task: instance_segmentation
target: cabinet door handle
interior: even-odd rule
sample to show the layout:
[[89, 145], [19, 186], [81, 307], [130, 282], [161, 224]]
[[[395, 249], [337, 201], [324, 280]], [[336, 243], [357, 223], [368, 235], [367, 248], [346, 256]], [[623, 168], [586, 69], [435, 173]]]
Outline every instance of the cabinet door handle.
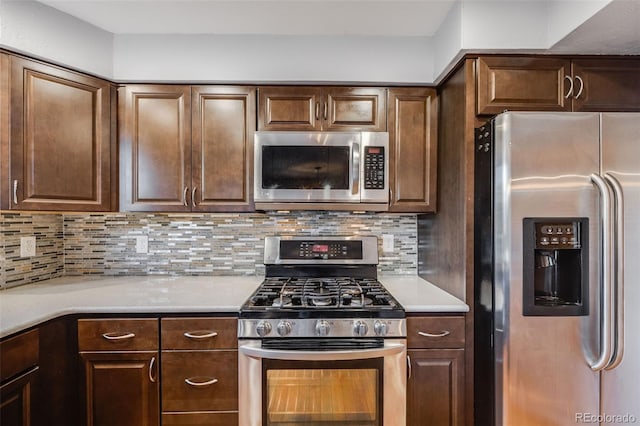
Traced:
[[218, 379], [214, 378], [207, 380], [204, 378], [206, 380], [201, 381], [197, 381], [197, 379], [195, 378], [185, 378], [185, 383], [191, 386], [201, 387], [202, 386], [208, 386], [214, 384], [218, 382]]
[[435, 338], [444, 337], [450, 334], [450, 332], [445, 330], [437, 333], [431, 333], [419, 331], [418, 333], [420, 336], [427, 337], [433, 337]]
[[187, 196], [188, 191], [188, 187], [185, 186], [184, 190], [183, 191], [183, 205], [186, 207], [188, 207]]
[[18, 180], [14, 180], [13, 185], [13, 202], [16, 206], [18, 203], [17, 194], [18, 184]]
[[583, 92], [584, 87], [584, 83], [581, 77], [579, 76], [575, 76], [576, 80], [580, 83], [580, 86], [578, 92], [575, 96], [574, 98], [578, 100]]
[[192, 197], [192, 203], [195, 208], [197, 206], [196, 199], [196, 195], [197, 187], [194, 186], [193, 191], [192, 189], [192, 194], [191, 199]]
[[191, 339], [204, 339], [216, 337], [219, 333], [212, 331], [202, 330], [200, 331], [186, 332], [185, 331], [184, 336]]
[[149, 377], [150, 381], [155, 383], [156, 380], [153, 374], [153, 369], [155, 362], [155, 356], [151, 358], [149, 366]]
[[117, 340], [123, 340], [130, 339], [135, 337], [135, 334], [130, 332], [126, 333], [108, 332], [110, 333], [105, 333], [101, 336], [105, 339], [114, 341]]
[[410, 355], [407, 355], [407, 379], [410, 379], [412, 375], [412, 368]]
[[328, 107], [328, 102], [324, 102], [323, 114], [323, 118], [326, 122], [327, 119]]
[[573, 80], [569, 75], [565, 75], [565, 79], [569, 81], [569, 88], [565, 96], [564, 96], [567, 100], [573, 93], [573, 84], [574, 86]]
[[315, 119], [318, 120], [319, 118], [319, 102], [316, 102], [315, 107]]

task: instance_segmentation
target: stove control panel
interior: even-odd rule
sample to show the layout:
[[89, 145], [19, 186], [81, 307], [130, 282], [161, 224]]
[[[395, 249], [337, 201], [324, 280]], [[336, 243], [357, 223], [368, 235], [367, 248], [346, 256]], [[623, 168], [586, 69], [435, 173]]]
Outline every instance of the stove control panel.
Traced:
[[337, 259], [360, 259], [362, 256], [362, 241], [336, 241], [326, 240], [292, 241], [282, 241], [280, 249], [280, 258], [283, 259]]
[[292, 236], [271, 236], [264, 239], [264, 262], [265, 266], [276, 265], [308, 265], [308, 266], [329, 264], [336, 265], [378, 265], [378, 238], [374, 236], [306, 236], [302, 237]]
[[406, 337], [406, 320], [402, 318], [337, 318], [315, 319], [308, 318], [296, 319], [241, 319], [238, 324], [238, 338], [270, 338], [321, 337], [382, 337], [399, 338]]

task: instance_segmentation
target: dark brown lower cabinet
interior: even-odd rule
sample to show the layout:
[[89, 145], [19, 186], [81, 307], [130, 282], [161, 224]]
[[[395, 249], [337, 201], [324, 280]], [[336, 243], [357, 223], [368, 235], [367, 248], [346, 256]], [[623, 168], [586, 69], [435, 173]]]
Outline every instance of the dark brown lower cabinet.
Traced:
[[39, 329], [33, 329], [2, 341], [0, 347], [0, 426], [29, 426], [34, 425], [33, 417], [35, 405], [34, 396], [34, 383], [38, 374], [39, 348]]
[[161, 323], [162, 360], [161, 365], [162, 387], [162, 426], [172, 425], [188, 426], [238, 426], [238, 363], [236, 318], [231, 317], [221, 318], [162, 318]]
[[465, 413], [465, 382], [464, 377], [465, 355], [465, 316], [459, 315], [412, 315], [407, 318], [408, 365], [409, 369], [407, 385], [407, 426], [461, 426], [466, 424]]
[[211, 413], [205, 412], [201, 413], [163, 413], [162, 418], [162, 426], [230, 426], [238, 424], [238, 412], [220, 413], [222, 412]]
[[418, 349], [408, 351], [410, 370], [410, 374], [407, 384], [407, 426], [455, 426], [464, 424], [463, 408], [464, 394], [464, 349]]
[[0, 425], [5, 426], [32, 426], [32, 421], [33, 404], [32, 401], [32, 391], [33, 383], [37, 375], [38, 368], [37, 366], [14, 379], [0, 386]]
[[158, 352], [82, 352], [81, 357], [84, 363], [87, 419], [86, 426], [159, 426], [159, 394], [157, 360]]

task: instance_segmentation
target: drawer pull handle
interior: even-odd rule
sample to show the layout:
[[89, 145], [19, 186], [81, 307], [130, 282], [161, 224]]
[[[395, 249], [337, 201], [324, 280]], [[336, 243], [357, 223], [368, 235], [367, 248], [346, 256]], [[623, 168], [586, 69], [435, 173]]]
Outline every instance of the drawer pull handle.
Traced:
[[156, 380], [153, 373], [153, 369], [155, 362], [156, 359], [155, 356], [151, 358], [149, 366], [149, 378], [151, 382], [155, 383], [156, 381]]
[[420, 336], [427, 337], [436, 337], [434, 338], [444, 337], [450, 334], [450, 332], [448, 331], [442, 331], [438, 333], [431, 333], [423, 332], [419, 331], [418, 333]]
[[202, 386], [208, 386], [214, 384], [218, 382], [218, 379], [214, 378], [210, 379], [211, 380], [198, 381], [194, 378], [185, 378], [185, 383], [191, 386], [201, 387]]
[[102, 337], [108, 340], [123, 340], [130, 339], [135, 337], [135, 333], [106, 333], [102, 334]]
[[219, 334], [216, 332], [208, 331], [206, 330], [202, 331], [184, 332], [184, 336], [191, 339], [204, 339], [216, 337]]

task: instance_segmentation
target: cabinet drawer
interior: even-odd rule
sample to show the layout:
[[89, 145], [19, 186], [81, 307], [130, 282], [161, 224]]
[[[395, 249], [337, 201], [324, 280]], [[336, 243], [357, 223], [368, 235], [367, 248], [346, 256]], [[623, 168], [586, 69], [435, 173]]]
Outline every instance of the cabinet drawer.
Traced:
[[450, 317], [407, 317], [407, 340], [409, 348], [460, 348], [464, 347], [465, 337], [465, 322], [464, 317], [460, 316]]
[[236, 350], [223, 351], [199, 351], [195, 352], [171, 351], [162, 351], [161, 371], [163, 383], [162, 394], [162, 406], [164, 411], [210, 411], [225, 410], [230, 411], [237, 410], [238, 406], [237, 359], [238, 355]]
[[191, 350], [198, 349], [230, 349], [237, 348], [237, 318], [163, 318], [161, 321], [161, 340], [163, 349]]
[[78, 320], [78, 343], [80, 351], [125, 350], [157, 350], [158, 346], [158, 319], [88, 319], [86, 320]]
[[163, 426], [231, 426], [238, 425], [238, 412], [199, 412], [193, 413], [189, 412], [185, 413], [173, 413], [163, 413], [162, 418], [162, 422]]
[[29, 368], [38, 364], [39, 350], [39, 335], [38, 328], [11, 338], [0, 343], [0, 381], [4, 382], [6, 380]]

